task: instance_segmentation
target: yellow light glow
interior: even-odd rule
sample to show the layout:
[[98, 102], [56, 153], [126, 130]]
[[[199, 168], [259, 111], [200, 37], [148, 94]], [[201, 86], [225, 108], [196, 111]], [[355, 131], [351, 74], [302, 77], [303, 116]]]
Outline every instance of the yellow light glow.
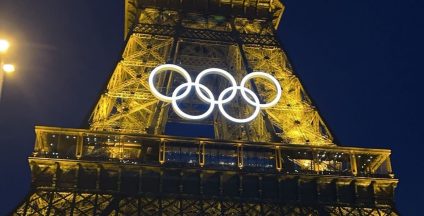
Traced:
[[6, 52], [8, 49], [10, 45], [8, 41], [3, 39], [0, 39], [0, 52]]
[[15, 66], [11, 64], [4, 64], [2, 68], [4, 72], [9, 73], [11, 73], [15, 71]]

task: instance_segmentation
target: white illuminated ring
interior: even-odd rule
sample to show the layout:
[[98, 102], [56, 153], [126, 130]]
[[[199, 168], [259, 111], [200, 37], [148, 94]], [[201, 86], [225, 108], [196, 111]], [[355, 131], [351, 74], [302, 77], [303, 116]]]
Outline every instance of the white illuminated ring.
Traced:
[[[160, 100], [165, 102], [172, 103], [172, 106], [176, 114], [182, 118], [192, 120], [200, 120], [206, 118], [213, 112], [215, 105], [218, 105], [219, 110], [225, 118], [233, 122], [240, 123], [246, 123], [255, 119], [259, 114], [261, 109], [265, 109], [276, 105], [282, 96], [282, 90], [278, 81], [272, 75], [262, 72], [253, 72], [246, 75], [242, 80], [240, 86], [238, 86], [236, 81], [230, 73], [224, 70], [216, 68], [207, 69], [200, 72], [193, 83], [188, 72], [179, 66], [171, 64], [165, 64], [157, 67], [152, 71], [149, 77], [149, 86], [153, 95]], [[170, 97], [159, 92], [154, 85], [157, 74], [166, 71], [173, 71], [178, 73], [186, 79], [186, 83], [181, 84], [175, 89]], [[261, 104], [259, 98], [256, 93], [246, 87], [247, 82], [254, 78], [263, 78], [272, 82], [276, 88], [277, 93], [274, 99], [270, 103]], [[205, 113], [198, 115], [191, 115], [182, 111], [177, 102], [182, 99], [188, 96], [193, 86], [198, 97], [204, 102], [211, 104]], [[234, 99], [238, 90], [240, 90], [242, 98], [255, 109], [252, 115], [246, 118], [242, 119], [235, 118], [231, 116], [225, 111], [223, 106]], [[223, 90], [216, 101], [211, 90], [200, 82], [206, 75], [218, 75], [222, 76], [230, 82], [230, 87]], [[179, 94], [184, 88], [186, 90], [181, 94]], [[231, 93], [228, 97], [224, 97], [231, 91]]]
[[[195, 120], [199, 120], [203, 119], [207, 117], [213, 112], [215, 105], [215, 103], [210, 103], [209, 109], [204, 113], [200, 115], [190, 115], [182, 111], [179, 107], [177, 103], [178, 99], [172, 101], [172, 106], [176, 114], [182, 118], [187, 119]], [[177, 98], [179, 92], [184, 88], [190, 89], [190, 86], [196, 85], [193, 83], [184, 83], [177, 87], [174, 91], [172, 95], [172, 98]], [[195, 87], [198, 87], [205, 91], [209, 97], [208, 100], [213, 101], [214, 101], [214, 96], [212, 92], [205, 86], [201, 84]]]
[[[274, 77], [269, 74], [262, 72], [254, 72], [247, 74], [242, 80], [240, 86], [241, 86], [240, 90], [243, 97], [250, 105], [254, 106], [258, 106], [261, 108], [268, 108], [273, 106], [277, 104], [280, 99], [282, 95], [282, 92], [281, 87], [279, 83]], [[255, 102], [253, 101], [246, 95], [245, 90], [247, 89], [245, 86], [247, 82], [248, 81], [253, 78], [262, 78], [272, 81], [277, 91], [277, 95], [275, 97], [271, 102], [264, 104], [260, 104], [259, 102]]]
[[181, 99], [187, 96], [191, 90], [192, 85], [188, 86], [188, 87], [184, 93], [180, 95], [175, 98], [166, 96], [160, 93], [156, 88], [154, 84], [154, 79], [156, 75], [157, 74], [164, 71], [174, 71], [178, 73], [183, 76], [186, 80], [187, 83], [192, 83], [191, 77], [190, 76], [188, 72], [184, 69], [176, 65], [170, 64], [165, 64], [157, 67], [152, 71], [149, 77], [149, 86], [151, 91], [154, 96], [161, 100], [165, 102], [172, 102], [172, 101]]
[[222, 99], [218, 99], [219, 103], [226, 103], [230, 101], [236, 96], [237, 90], [236, 88], [237, 86], [236, 80], [234, 78], [230, 73], [224, 70], [216, 68], [212, 68], [204, 70], [200, 73], [199, 73], [195, 81], [195, 84], [196, 92], [203, 102], [211, 103], [215, 102], [211, 100], [204, 95], [200, 89], [200, 82], [203, 77], [211, 74], [220, 75], [226, 78], [231, 84], [233, 90], [230, 96], [221, 102]]
[[[223, 103], [220, 103], [218, 102], [218, 106], [221, 113], [224, 117], [231, 121], [238, 123], [246, 123], [251, 121], [255, 119], [259, 114], [261, 107], [259, 106], [255, 106], [255, 108], [254, 112], [250, 117], [243, 119], [241, 119], [235, 118], [229, 115], [225, 110], [223, 106]], [[222, 100], [222, 99], [228, 92], [229, 91], [234, 89], [242, 91], [242, 92], [245, 91], [253, 97], [254, 101], [258, 104], [260, 104], [259, 98], [257, 96], [252, 90], [248, 89], [243, 89], [243, 87], [239, 86], [235, 87], [230, 87], [225, 89], [219, 96], [218, 101], [223, 101]], [[246, 98], [242, 97], [246, 100], [247, 102]]]

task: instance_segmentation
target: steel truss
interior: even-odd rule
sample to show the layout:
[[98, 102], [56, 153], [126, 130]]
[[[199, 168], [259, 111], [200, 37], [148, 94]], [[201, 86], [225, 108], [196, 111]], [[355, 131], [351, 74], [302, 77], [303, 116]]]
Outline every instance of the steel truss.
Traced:
[[399, 215], [389, 207], [375, 207], [333, 206], [324, 204], [307, 206], [296, 204], [290, 204], [278, 202], [256, 202], [232, 199], [228, 200], [207, 199], [201, 198], [170, 197], [136, 196], [129, 196], [117, 194], [104, 194], [98, 193], [53, 191], [45, 190], [38, 190], [30, 195], [27, 201], [17, 211], [14, 215], [122, 215], [130, 216], [145, 215], [161, 215], [165, 216], [184, 215], [188, 216], [219, 215], [268, 215], [312, 216], [325, 215], [366, 216], [394, 216]]
[[[341, 147], [334, 144], [332, 135], [295, 74], [275, 34], [285, 6], [277, 0], [125, 0], [125, 49], [95, 107], [89, 120], [90, 129], [76, 129], [36, 127], [36, 141], [34, 151], [29, 159], [32, 177], [32, 189], [24, 201], [13, 211], [12, 215], [274, 215], [309, 216], [313, 215], [392, 216], [398, 215], [394, 206], [394, 193], [398, 180], [394, 178], [390, 160], [390, 150]], [[164, 135], [166, 122], [188, 123], [177, 116], [168, 105], [159, 101], [151, 94], [147, 80], [153, 68], [166, 63], [181, 65], [194, 77], [204, 69], [216, 67], [228, 70], [238, 82], [248, 73], [259, 71], [270, 73], [280, 82], [284, 94], [277, 105], [265, 111], [249, 124], [235, 124], [224, 119], [218, 112], [197, 124], [211, 125], [214, 129], [214, 139], [176, 137]], [[162, 73], [156, 81], [156, 86], [163, 94], [170, 94], [183, 80], [174, 73]], [[264, 101], [274, 97], [274, 86], [259, 78], [246, 85]], [[234, 116], [243, 117], [252, 112], [252, 108], [237, 98], [225, 109]], [[185, 112], [193, 114], [200, 112], [205, 104], [197, 98], [191, 97], [180, 102]], [[229, 84], [211, 75], [204, 84], [215, 93], [224, 90]]]
[[[183, 121], [169, 110], [169, 106], [160, 102], [152, 96], [146, 86], [147, 76], [155, 66], [165, 63], [174, 63], [182, 66], [194, 75], [207, 67], [218, 67], [230, 71], [238, 80], [247, 73], [254, 71], [264, 71], [273, 74], [280, 82], [283, 89], [283, 98], [279, 104], [273, 108], [268, 110], [251, 124], [235, 125], [216, 115], [203, 123], [214, 125], [216, 139], [238, 139], [252, 141], [274, 141], [279, 140], [285, 143], [319, 145], [333, 145], [331, 134], [306, 93], [297, 77], [293, 73], [287, 58], [276, 37], [273, 25], [266, 19], [249, 19], [241, 17], [228, 17], [214, 14], [206, 15], [195, 13], [185, 13], [172, 10], [160, 10], [151, 8], [139, 9], [138, 20], [130, 34], [123, 56], [111, 78], [107, 89], [100, 99], [92, 115], [91, 122], [91, 129], [98, 130], [155, 134], [163, 134], [164, 127], [167, 121]], [[263, 101], [273, 96], [273, 85], [262, 80], [255, 80], [251, 87], [261, 95]], [[161, 77], [157, 85], [166, 92], [170, 92], [175, 86], [179, 79], [172, 76]], [[250, 113], [250, 108], [246, 106], [241, 106], [238, 102], [237, 106], [228, 107], [231, 112], [242, 116]], [[186, 107], [195, 113], [201, 105], [200, 100], [185, 101]], [[220, 84], [216, 90], [223, 89], [225, 85]], [[212, 79], [210, 83], [216, 82]]]
[[[397, 215], [393, 207], [393, 198], [397, 180], [393, 178], [388, 150], [333, 147], [317, 147], [311, 148], [298, 145], [283, 145], [276, 143], [250, 143], [226, 141], [218, 141], [211, 139], [193, 139], [167, 136], [126, 134], [105, 132], [93, 132], [88, 130], [39, 127], [36, 132], [37, 138], [33, 156], [29, 158], [33, 181], [32, 190], [26, 199], [15, 211], [15, 215], [173, 215], [177, 214], [190, 215], [378, 215]], [[217, 160], [211, 157], [217, 151], [222, 151], [222, 159]]]

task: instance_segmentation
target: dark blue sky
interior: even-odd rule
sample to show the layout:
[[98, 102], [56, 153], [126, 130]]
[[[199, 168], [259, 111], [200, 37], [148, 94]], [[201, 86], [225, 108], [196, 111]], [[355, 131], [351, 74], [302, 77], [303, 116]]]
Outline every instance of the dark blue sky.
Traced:
[[[356, 1], [324, 0], [305, 1], [286, 0], [286, 10], [278, 33], [297, 73], [341, 145], [364, 147], [389, 148], [393, 151], [392, 160], [394, 171], [400, 183], [396, 192], [398, 208], [404, 215], [419, 215], [418, 210], [423, 202], [423, 187], [419, 179], [424, 171], [423, 152], [424, 118], [421, 105], [423, 98], [421, 87], [423, 76], [424, 27], [423, 2], [419, 0], [360, 0]], [[24, 197], [30, 186], [30, 173], [26, 157], [31, 153], [34, 142], [34, 125], [41, 125], [71, 127], [79, 127], [95, 102], [101, 89], [118, 58], [123, 44], [123, 1], [77, 0], [69, 1], [45, 0], [41, 1], [25, 0], [0, 0], [0, 36], [9, 37], [13, 42], [8, 59], [17, 64], [17, 72], [6, 78], [3, 95], [0, 102], [0, 216], [16, 206]]]

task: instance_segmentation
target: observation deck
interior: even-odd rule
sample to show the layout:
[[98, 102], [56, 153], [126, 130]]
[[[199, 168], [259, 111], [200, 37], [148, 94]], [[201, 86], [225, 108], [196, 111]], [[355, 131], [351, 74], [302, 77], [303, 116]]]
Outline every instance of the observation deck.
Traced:
[[244, 142], [167, 136], [140, 135], [104, 132], [96, 132], [88, 130], [47, 127], [36, 127], [36, 143], [33, 155], [29, 158], [35, 186], [45, 189], [64, 188], [73, 188], [86, 191], [97, 190], [130, 194], [173, 194], [193, 196], [207, 196], [240, 197], [244, 199], [261, 199], [311, 202], [319, 200], [321, 202], [349, 202], [371, 203], [382, 205], [390, 205], [397, 182], [393, 175], [390, 160], [390, 150], [382, 149], [370, 149], [332, 146], [328, 147], [320, 147], [301, 145], [288, 145], [280, 143], [248, 143]]
[[247, 143], [240, 141], [221, 141], [205, 138], [178, 137], [162, 135], [138, 135], [93, 131], [81, 129], [71, 129], [48, 127], [36, 127], [36, 144], [32, 158], [49, 158], [98, 161], [106, 161], [127, 164], [174, 165], [179, 165], [183, 167], [200, 168], [210, 168], [226, 170], [240, 170], [247, 169], [260, 172], [292, 174], [313, 174], [364, 177], [389, 178], [393, 177], [390, 160], [390, 150], [331, 146], [332, 147], [320, 147], [304, 145], [290, 145], [279, 143]]

